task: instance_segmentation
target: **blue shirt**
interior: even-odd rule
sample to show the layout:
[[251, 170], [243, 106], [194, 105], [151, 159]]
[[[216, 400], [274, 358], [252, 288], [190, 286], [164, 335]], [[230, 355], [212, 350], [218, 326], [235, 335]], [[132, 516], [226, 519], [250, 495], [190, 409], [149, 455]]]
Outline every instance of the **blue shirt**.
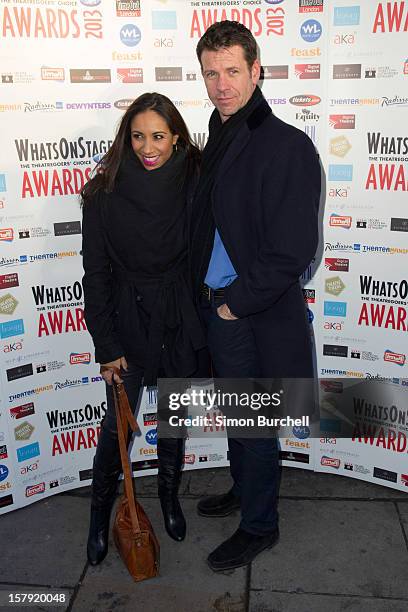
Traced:
[[232, 283], [237, 276], [237, 274], [227, 253], [220, 237], [218, 230], [215, 229], [214, 243], [210, 261], [204, 283], [212, 289], [222, 288]]

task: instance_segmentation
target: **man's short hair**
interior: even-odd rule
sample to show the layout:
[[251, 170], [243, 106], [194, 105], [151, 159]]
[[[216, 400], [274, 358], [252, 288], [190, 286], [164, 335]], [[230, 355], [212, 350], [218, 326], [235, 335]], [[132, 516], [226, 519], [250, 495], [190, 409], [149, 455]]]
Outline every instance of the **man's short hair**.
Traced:
[[215, 51], [237, 45], [242, 47], [244, 52], [244, 56], [250, 70], [257, 58], [257, 45], [255, 39], [250, 30], [240, 23], [236, 21], [224, 20], [226, 21], [217, 22], [210, 26], [198, 42], [196, 50], [197, 56], [201, 66], [201, 56], [204, 50]]

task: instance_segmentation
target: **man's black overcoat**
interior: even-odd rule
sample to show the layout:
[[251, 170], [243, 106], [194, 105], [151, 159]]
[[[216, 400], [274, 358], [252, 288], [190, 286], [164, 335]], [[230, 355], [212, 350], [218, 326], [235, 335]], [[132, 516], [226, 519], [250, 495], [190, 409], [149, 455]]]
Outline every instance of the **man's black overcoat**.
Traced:
[[[249, 317], [255, 335], [263, 377], [310, 377], [313, 371], [310, 333], [305, 304], [298, 278], [310, 263], [315, 254], [318, 242], [318, 214], [321, 180], [320, 164], [313, 143], [302, 131], [285, 123], [269, 112], [256, 109], [240, 129], [227, 151], [218, 169], [210, 203], [215, 223], [238, 276], [226, 291], [226, 304], [237, 317]], [[204, 280], [213, 244], [214, 224], [203, 223], [203, 211], [198, 210], [193, 200], [190, 211], [190, 243], [193, 281], [198, 295], [200, 285]]]

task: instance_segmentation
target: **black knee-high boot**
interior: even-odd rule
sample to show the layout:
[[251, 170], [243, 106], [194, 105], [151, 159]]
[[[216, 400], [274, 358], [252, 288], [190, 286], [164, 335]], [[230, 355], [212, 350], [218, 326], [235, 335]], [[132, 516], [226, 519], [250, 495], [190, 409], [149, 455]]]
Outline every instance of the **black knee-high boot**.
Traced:
[[161, 438], [159, 435], [157, 448], [158, 458], [158, 493], [163, 514], [166, 531], [170, 537], [177, 541], [181, 541], [185, 538], [186, 530], [186, 522], [178, 498], [178, 491], [181, 478], [181, 473], [184, 457], [184, 447], [185, 443], [184, 439], [168, 438]]
[[108, 552], [108, 542], [110, 517], [117, 490], [118, 480], [122, 470], [118, 442], [117, 431], [102, 427], [93, 466], [93, 473], [90, 526], [87, 547], [88, 562], [92, 565], [97, 565], [102, 562]]

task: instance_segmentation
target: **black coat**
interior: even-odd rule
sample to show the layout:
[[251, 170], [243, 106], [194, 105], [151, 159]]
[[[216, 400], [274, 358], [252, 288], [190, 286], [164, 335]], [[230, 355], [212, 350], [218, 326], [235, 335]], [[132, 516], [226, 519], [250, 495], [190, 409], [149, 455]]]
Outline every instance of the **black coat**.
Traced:
[[[226, 290], [226, 303], [236, 316], [250, 318], [260, 356], [262, 376], [307, 377], [313, 374], [311, 341], [306, 309], [298, 278], [311, 262], [318, 244], [318, 211], [320, 194], [321, 174], [319, 160], [312, 142], [303, 132], [283, 122], [269, 112], [257, 113], [250, 116], [229, 147], [218, 169], [211, 201], [214, 220], [238, 277]], [[214, 229], [199, 223], [203, 213], [196, 209], [193, 202], [191, 209], [191, 246], [192, 275], [197, 294], [205, 276], [212, 249]]]
[[[95, 358], [97, 362], [106, 363], [125, 355], [127, 360], [145, 369], [145, 385], [154, 384], [160, 367], [162, 375], [173, 377], [189, 377], [197, 372], [197, 351], [205, 345], [203, 333], [193, 303], [187, 268], [186, 206], [177, 219], [177, 226], [172, 227], [177, 245], [177, 258], [170, 261], [164, 268], [153, 263], [158, 258], [148, 253], [143, 257], [143, 267], [140, 266], [140, 255], [135, 244], [134, 230], [138, 222], [138, 212], [126, 198], [119, 198], [101, 191], [85, 204], [83, 210], [83, 247], [85, 319], [95, 346]], [[192, 185], [187, 190], [187, 197], [191, 197]], [[161, 244], [154, 247], [160, 249]]]

